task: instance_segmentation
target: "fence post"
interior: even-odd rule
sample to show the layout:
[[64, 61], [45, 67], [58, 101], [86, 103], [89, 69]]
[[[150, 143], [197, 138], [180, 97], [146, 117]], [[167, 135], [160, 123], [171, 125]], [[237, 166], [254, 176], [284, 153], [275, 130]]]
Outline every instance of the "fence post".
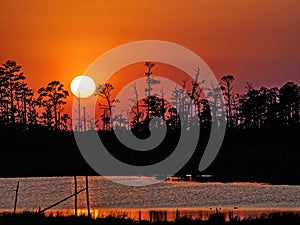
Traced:
[[14, 191], [16, 191], [15, 200], [14, 206], [14, 210], [13, 214], [17, 213], [16, 212], [17, 204], [18, 195], [19, 187], [19, 181], [18, 181], [16, 190]]
[[86, 200], [88, 213], [88, 217], [90, 217], [91, 216], [90, 211], [89, 196], [89, 187], [88, 180], [88, 176], [86, 176]]
[[75, 194], [75, 206], [74, 204], [75, 212], [75, 217], [77, 217], [77, 178], [78, 177], [74, 176], [74, 182], [75, 188], [74, 186], [75, 192], [74, 190]]

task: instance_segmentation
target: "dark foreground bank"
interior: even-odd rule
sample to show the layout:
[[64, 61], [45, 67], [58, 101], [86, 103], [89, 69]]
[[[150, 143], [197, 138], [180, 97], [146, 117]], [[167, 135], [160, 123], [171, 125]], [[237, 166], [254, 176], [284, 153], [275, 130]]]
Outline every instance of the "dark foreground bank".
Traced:
[[[204, 171], [199, 172], [198, 167], [206, 147], [210, 132], [204, 130], [199, 137], [198, 144], [193, 154], [189, 160], [176, 175], [181, 176], [187, 174], [191, 175], [195, 177], [209, 174], [214, 175], [209, 181], [234, 182], [242, 181], [253, 182], [259, 182], [277, 184], [300, 184], [300, 160], [299, 141], [300, 127], [298, 128], [274, 129], [256, 129], [240, 130], [228, 129], [219, 153], [211, 165]], [[1, 151], [0, 152], [0, 177], [17, 177], [74, 176], [99, 175], [89, 165], [84, 159], [77, 145], [73, 132], [67, 131], [51, 131], [40, 128], [36, 128], [25, 131], [19, 131], [6, 129], [0, 130]], [[130, 165], [141, 166], [153, 165], [169, 157], [178, 144], [179, 131], [168, 130], [165, 138], [160, 145], [150, 151], [136, 151], [128, 148], [121, 143], [112, 131], [98, 131], [98, 136], [107, 150], [113, 157], [122, 162]], [[84, 140], [89, 136], [91, 132], [76, 133]], [[153, 175], [164, 175], [164, 170], [161, 174], [150, 174]], [[142, 175], [129, 173], [126, 175]], [[113, 176], [121, 174], [105, 174]], [[206, 180], [200, 179], [199, 181], [208, 181]], [[122, 131], [126, 133], [131, 131]]]
[[149, 224], [153, 225], [166, 224], [196, 224], [219, 225], [225, 224], [232, 225], [236, 225], [240, 224], [245, 225], [299, 225], [300, 223], [300, 216], [296, 214], [292, 213], [274, 213], [267, 215], [262, 215], [257, 218], [250, 218], [241, 220], [237, 217], [228, 219], [230, 220], [226, 222], [224, 214], [220, 213], [216, 213], [211, 215], [208, 220], [193, 220], [186, 218], [181, 218], [174, 222], [162, 221], [153, 222], [145, 221], [134, 221], [129, 219], [123, 218], [118, 218], [110, 217], [94, 219], [83, 216], [78, 217], [70, 216], [45, 216], [44, 214], [40, 214], [27, 212], [24, 212], [16, 215], [10, 214], [4, 214], [0, 215], [0, 224], [11, 225], [28, 225], [26, 224], [35, 225], [75, 225], [79, 224], [92, 225], [111, 225], [115, 224], [126, 225], [140, 224], [142, 225]]

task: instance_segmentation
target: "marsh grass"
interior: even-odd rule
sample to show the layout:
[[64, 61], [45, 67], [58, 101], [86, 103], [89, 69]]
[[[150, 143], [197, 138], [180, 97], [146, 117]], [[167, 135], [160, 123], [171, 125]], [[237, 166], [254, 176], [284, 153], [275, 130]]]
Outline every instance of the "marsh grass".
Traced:
[[7, 225], [82, 225], [80, 224], [89, 225], [111, 225], [115, 224], [124, 225], [134, 225], [139, 224], [144, 225], [148, 224], [155, 225], [167, 224], [166, 225], [188, 224], [221, 225], [267, 225], [300, 225], [300, 218], [299, 214], [282, 212], [274, 213], [267, 215], [262, 215], [258, 217], [254, 218], [240, 219], [237, 217], [233, 217], [226, 221], [224, 214], [218, 212], [210, 215], [209, 220], [192, 219], [184, 217], [172, 222], [168, 221], [159, 221], [155, 222], [145, 221], [135, 221], [131, 219], [126, 219], [124, 215], [123, 216], [117, 215], [117, 217], [111, 216], [106, 217], [102, 218], [93, 219], [83, 215], [77, 217], [71, 216], [63, 216], [59, 214], [54, 215], [54, 214], [46, 216], [45, 214], [41, 214], [33, 212], [28, 212], [24, 211], [24, 212], [16, 214], [8, 213], [2, 213], [0, 216], [0, 224]]

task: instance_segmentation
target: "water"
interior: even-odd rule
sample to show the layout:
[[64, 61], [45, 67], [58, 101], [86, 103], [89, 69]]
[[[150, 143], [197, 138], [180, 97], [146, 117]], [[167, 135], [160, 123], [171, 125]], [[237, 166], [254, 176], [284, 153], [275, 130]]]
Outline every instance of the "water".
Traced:
[[[283, 210], [292, 211], [300, 211], [300, 186], [282, 185], [273, 185], [253, 183], [209, 183], [187, 182], [163, 182], [148, 186], [137, 187], [133, 187], [117, 184], [101, 177], [89, 177], [90, 193], [90, 205], [94, 214], [100, 215], [100, 208], [103, 215], [111, 214], [115, 213], [119, 215], [126, 211], [131, 213], [133, 217], [145, 218], [145, 213], [141, 215], [139, 211], [150, 213], [151, 209], [162, 212], [169, 212], [168, 218], [174, 218], [176, 209], [181, 209], [183, 211], [203, 213], [202, 217], [205, 216], [205, 212], [215, 212], [215, 208], [225, 211], [233, 211], [237, 210], [245, 212], [248, 211], [279, 211]], [[50, 177], [46, 178], [0, 178], [0, 211], [9, 211], [13, 210], [17, 181], [20, 181], [17, 209], [22, 211], [26, 210], [35, 211], [39, 209], [43, 209], [73, 194], [74, 192], [74, 182], [73, 177]], [[68, 212], [72, 214], [74, 206], [74, 198], [71, 198], [59, 205], [54, 207], [52, 211]], [[85, 190], [78, 195], [78, 207], [84, 211], [86, 207]], [[85, 187], [85, 177], [78, 177], [78, 191]], [[141, 181], [135, 177], [117, 177], [114, 179], [126, 179], [133, 183]], [[148, 178], [144, 177], [142, 181], [146, 182]]]

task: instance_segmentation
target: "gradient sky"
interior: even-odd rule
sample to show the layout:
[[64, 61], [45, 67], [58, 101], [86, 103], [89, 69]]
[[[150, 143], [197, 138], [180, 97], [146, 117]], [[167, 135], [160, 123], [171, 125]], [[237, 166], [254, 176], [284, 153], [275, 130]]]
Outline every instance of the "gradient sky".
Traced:
[[227, 74], [233, 74], [236, 78], [235, 85], [238, 91], [243, 89], [246, 81], [251, 81], [256, 88], [262, 85], [269, 87], [274, 85], [279, 86], [288, 81], [300, 82], [300, 1], [294, 0], [219, 0], [206, 1], [202, 0], [188, 1], [168, 0], [136, 1], [66, 0], [1, 0], [0, 5], [0, 19], [1, 23], [0, 44], [0, 62], [4, 63], [8, 59], [13, 59], [23, 66], [23, 70], [27, 76], [29, 85], [35, 90], [53, 80], [59, 80], [68, 86], [75, 75], [82, 74], [93, 61], [102, 54], [114, 47], [129, 42], [148, 39], [156, 39], [174, 42], [189, 48], [200, 56], [209, 66], [218, 78]]

